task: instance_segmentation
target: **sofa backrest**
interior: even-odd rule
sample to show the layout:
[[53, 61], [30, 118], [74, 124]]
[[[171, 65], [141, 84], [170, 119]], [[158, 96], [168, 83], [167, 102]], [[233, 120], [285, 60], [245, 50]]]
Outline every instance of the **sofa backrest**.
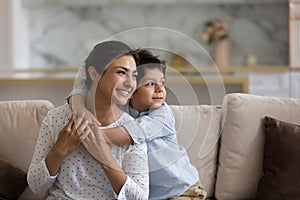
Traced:
[[[198, 170], [202, 184], [210, 197], [214, 196], [218, 199], [253, 199], [255, 196], [259, 180], [262, 174], [262, 166], [264, 142], [265, 139], [263, 131], [263, 118], [267, 115], [288, 122], [298, 124], [300, 123], [300, 99], [295, 99], [271, 97], [265, 97], [246, 94], [228, 94], [224, 99], [222, 108], [222, 112], [214, 106], [203, 105], [189, 106], [170, 106], [174, 114], [179, 143], [186, 148], [192, 162]], [[48, 110], [54, 108], [53, 104], [47, 101], [39, 100], [28, 100], [26, 101], [0, 101], [0, 140], [2, 143], [0, 146], [0, 157], [26, 172], [29, 166], [31, 160], [41, 123]], [[21, 199], [36, 199], [25, 191], [25, 195], [22, 195]], [[222, 134], [219, 142], [220, 133], [220, 129]]]
[[0, 158], [8, 162], [14, 166], [19, 168], [25, 172], [27, 172], [29, 166], [31, 161], [39, 131], [43, 118], [47, 114], [48, 110], [54, 108], [53, 104], [48, 101], [42, 100], [25, 100], [23, 101], [0, 101], [0, 139], [1, 143], [0, 148]]
[[185, 147], [189, 155], [192, 164], [198, 169], [200, 180], [208, 194], [208, 197], [212, 197], [214, 194], [215, 179], [217, 166], [218, 145], [219, 135], [220, 110], [213, 106], [204, 105], [186, 106], [178, 106], [172, 105], [171, 108], [173, 112], [175, 117], [178, 142], [184, 147]]
[[263, 119], [266, 115], [286, 122], [298, 124], [300, 123], [300, 99], [270, 97], [258, 96], [246, 94], [227, 94], [223, 101], [222, 116], [222, 133], [220, 142], [219, 161], [216, 184], [215, 195], [217, 199], [229, 199], [233, 200], [248, 199], [252, 199], [255, 197], [259, 181], [263, 173], [262, 167], [263, 161], [265, 136], [264, 131]]

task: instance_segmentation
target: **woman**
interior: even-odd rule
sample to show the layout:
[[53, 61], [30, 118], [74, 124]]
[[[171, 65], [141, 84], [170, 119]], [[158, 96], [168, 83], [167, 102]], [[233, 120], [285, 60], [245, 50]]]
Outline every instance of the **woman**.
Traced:
[[[31, 164], [28, 173], [28, 182], [31, 189], [35, 192], [43, 192], [49, 189], [49, 194], [47, 199], [89, 199], [147, 199], [149, 191], [149, 184], [147, 154], [147, 149], [146, 144], [117, 146], [112, 144], [108, 145], [98, 128], [95, 124], [89, 125], [88, 121], [84, 121], [84, 116], [73, 119], [71, 108], [66, 104], [49, 112], [43, 122]], [[86, 99], [86, 106], [93, 113], [101, 124], [101, 128], [108, 128], [121, 125], [126, 122], [132, 119], [129, 115], [120, 110], [117, 104], [125, 104], [136, 88], [136, 64], [133, 51], [123, 43], [115, 41], [108, 41], [96, 45], [85, 61], [85, 68], [87, 76], [87, 85], [89, 89]]]

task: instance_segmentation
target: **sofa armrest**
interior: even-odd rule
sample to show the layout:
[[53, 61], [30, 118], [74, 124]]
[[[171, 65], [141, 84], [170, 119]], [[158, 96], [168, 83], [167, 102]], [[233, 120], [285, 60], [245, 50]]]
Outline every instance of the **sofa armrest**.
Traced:
[[28, 100], [26, 101], [0, 101], [0, 108], [1, 112], [0, 119], [0, 140], [2, 144], [0, 146], [0, 157], [10, 163], [26, 172], [29, 166], [35, 146], [36, 141], [39, 131], [41, 123], [48, 110], [54, 107], [53, 104], [48, 101], [40, 100]]
[[[27, 173], [28, 168], [30, 164], [34, 150], [39, 131], [42, 121], [47, 113], [50, 109], [55, 108], [51, 102], [43, 100], [23, 100], [21, 101], [0, 101], [0, 139], [1, 143], [0, 148], [0, 158]], [[23, 194], [21, 198], [28, 199], [36, 199], [29, 189], [28, 187]]]

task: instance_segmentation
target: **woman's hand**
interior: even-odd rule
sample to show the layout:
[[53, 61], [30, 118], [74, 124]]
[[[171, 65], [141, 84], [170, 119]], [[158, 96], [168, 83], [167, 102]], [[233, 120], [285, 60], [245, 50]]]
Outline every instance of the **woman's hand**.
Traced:
[[[78, 119], [74, 120], [74, 116], [73, 114], [69, 121], [62, 130], [61, 130], [56, 143], [54, 147], [61, 155], [65, 156], [73, 151], [80, 145], [81, 141], [79, 136], [77, 132], [77, 128], [81, 126], [81, 124], [83, 121], [83, 117], [79, 117]], [[87, 121], [83, 122], [87, 124]]]
[[83, 132], [87, 135], [82, 136], [85, 138], [81, 141], [86, 149], [91, 155], [96, 160], [100, 163], [110, 182], [113, 188], [115, 193], [118, 194], [125, 183], [127, 179], [127, 176], [111, 153], [110, 147], [106, 142], [103, 132], [94, 124], [89, 124], [86, 128], [88, 131]]
[[[70, 120], [68, 122], [61, 131], [55, 144], [46, 157], [45, 161], [50, 175], [54, 176], [58, 171], [65, 156], [67, 155], [76, 149], [81, 143], [80, 137], [77, 133], [76, 123], [77, 124], [81, 124], [83, 119], [84, 118], [79, 118], [75, 124], [74, 120], [74, 116], [71, 116]], [[87, 121], [84, 123], [87, 124]]]
[[112, 168], [117, 170], [121, 170], [120, 166], [119, 166], [114, 158], [111, 153], [110, 147], [107, 143], [104, 135], [102, 131], [99, 127], [93, 123], [92, 124], [88, 124], [85, 128], [84, 126], [85, 131], [81, 135], [82, 143], [86, 149], [91, 155], [94, 159], [98, 161], [101, 165], [105, 165], [107, 167]]

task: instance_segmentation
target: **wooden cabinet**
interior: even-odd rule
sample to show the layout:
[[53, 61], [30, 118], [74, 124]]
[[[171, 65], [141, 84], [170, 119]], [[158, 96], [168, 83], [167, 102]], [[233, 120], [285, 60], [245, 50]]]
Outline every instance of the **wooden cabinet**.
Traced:
[[290, 96], [290, 75], [289, 71], [285, 71], [281, 72], [250, 72], [249, 75], [249, 93], [251, 94], [267, 96], [288, 97]]

